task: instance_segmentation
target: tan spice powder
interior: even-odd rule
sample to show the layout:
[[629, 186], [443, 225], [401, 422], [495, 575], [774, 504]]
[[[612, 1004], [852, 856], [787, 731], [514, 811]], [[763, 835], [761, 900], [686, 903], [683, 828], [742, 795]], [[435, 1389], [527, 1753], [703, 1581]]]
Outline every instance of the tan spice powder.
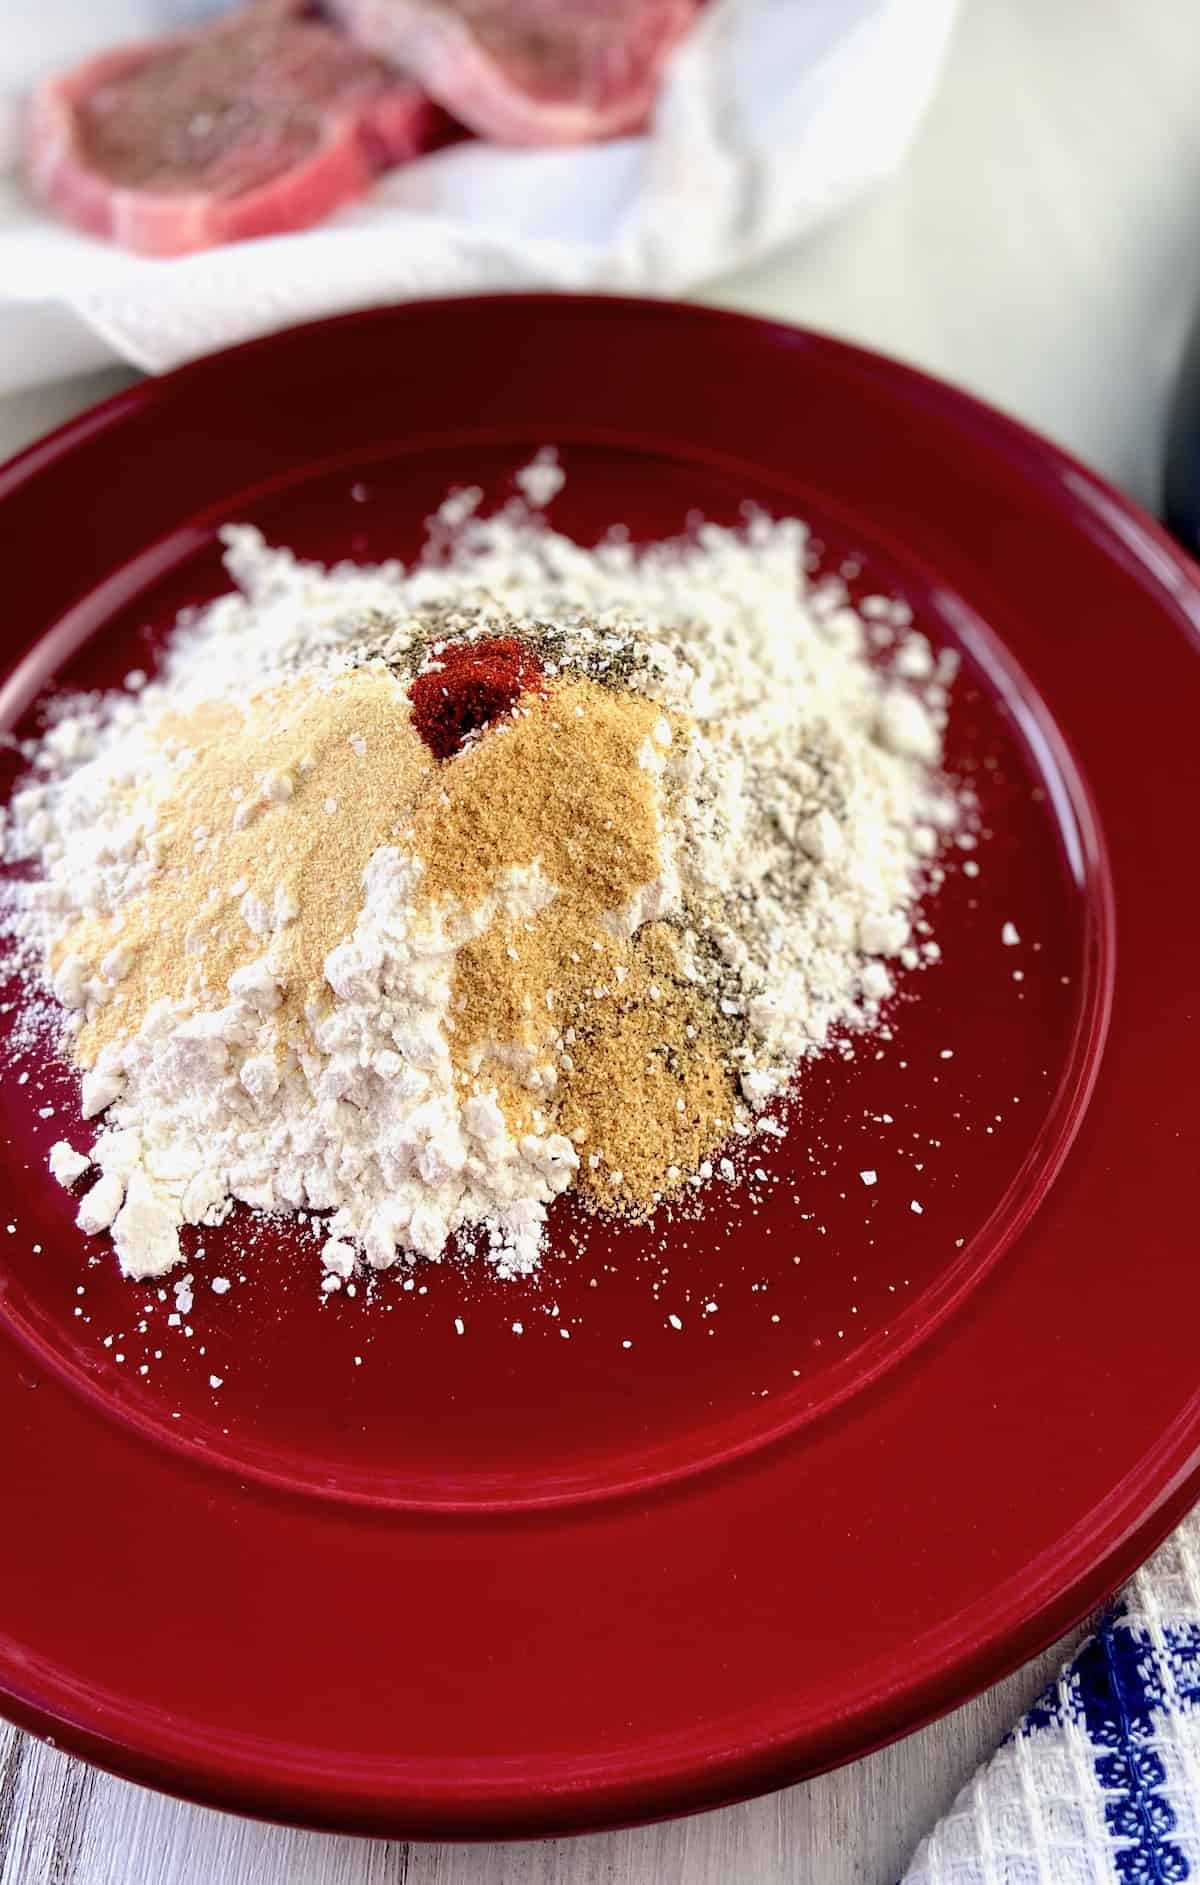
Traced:
[[732, 1082], [722, 1051], [727, 1033], [707, 996], [680, 974], [675, 935], [666, 923], [646, 924], [633, 941], [628, 977], [604, 1012], [580, 1013], [572, 1050], [573, 1070], [565, 1081], [559, 1113], [560, 1129], [570, 1135], [584, 1131], [577, 1187], [600, 1208], [636, 1216], [647, 1214], [659, 1198], [679, 1189], [693, 1171], [730, 1136], [737, 1107]]
[[[404, 689], [382, 665], [368, 665], [324, 684], [301, 680], [235, 704], [211, 703], [186, 716], [165, 716], [157, 729], [167, 751], [183, 750], [185, 763], [164, 782], [154, 819], [157, 865], [146, 889], [115, 918], [83, 919], [60, 939], [51, 957], [52, 968], [73, 953], [94, 973], [118, 942], [133, 956], [129, 971], [76, 1039], [75, 1053], [88, 1066], [106, 1043], [134, 1033], [152, 1004], [164, 998], [210, 1006], [224, 1001], [230, 974], [267, 954], [285, 989], [282, 1021], [294, 1024], [309, 1003], [329, 998], [322, 968], [326, 954], [352, 931], [362, 903], [362, 873], [374, 849], [396, 838], [435, 762], [411, 727]], [[258, 902], [275, 919], [277, 896], [296, 914], [279, 928], [256, 934], [244, 912]]]
[[145, 890], [115, 918], [81, 919], [58, 941], [51, 965], [78, 954], [93, 976], [119, 943], [130, 967], [76, 1039], [76, 1057], [89, 1066], [106, 1043], [132, 1033], [161, 998], [218, 1006], [234, 971], [266, 955], [285, 992], [280, 1018], [286, 1034], [303, 1028], [307, 1008], [329, 1002], [324, 957], [352, 932], [361, 907], [363, 871], [376, 848], [391, 841], [412, 845], [424, 862], [423, 895], [473, 911], [494, 895], [507, 870], [537, 866], [557, 892], [551, 904], [526, 919], [499, 916], [458, 952], [452, 991], [452, 1056], [465, 1090], [494, 1091], [514, 1134], [557, 1129], [572, 1135], [581, 1152], [578, 1188], [599, 1207], [639, 1216], [679, 1185], [728, 1136], [736, 1109], [722, 1022], [708, 999], [681, 971], [675, 934], [665, 922], [646, 924], [630, 939], [606, 922], [661, 872], [658, 783], [641, 759], [664, 738], [661, 710], [641, 697], [576, 679], [522, 700], [513, 716], [440, 766], [413, 730], [403, 684], [377, 663], [327, 681], [299, 680], [237, 704], [214, 703], [158, 723], [164, 752], [181, 761], [153, 791], [153, 871]]
[[581, 915], [621, 909], [636, 887], [654, 878], [660, 853], [652, 777], [638, 762], [643, 743], [651, 738], [662, 710], [632, 694], [619, 694], [587, 681], [573, 681], [555, 688], [546, 699], [525, 695], [513, 719], [501, 723], [441, 769], [442, 794], [428, 796], [413, 823], [413, 843], [426, 862], [426, 883], [431, 897], [452, 897], [471, 909], [487, 900], [505, 869], [540, 862], [543, 873]]
[[660, 730], [661, 710], [637, 696], [578, 681], [559, 686], [544, 700], [527, 698], [515, 718], [443, 768], [441, 793], [424, 799], [412, 828], [431, 893], [477, 908], [493, 892], [505, 868], [537, 864], [559, 893], [549, 906], [527, 919], [497, 918], [458, 954], [452, 996], [452, 1055], [467, 1085], [494, 1093], [515, 1135], [551, 1122], [574, 1136], [582, 1154], [578, 1186], [604, 1206], [638, 1213], [649, 1209], [729, 1133], [736, 1106], [719, 1050], [720, 1025], [710, 1002], [681, 976], [673, 934], [664, 923], [645, 925], [632, 940], [615, 933], [605, 918], [622, 909], [661, 869], [657, 784], [640, 757]]

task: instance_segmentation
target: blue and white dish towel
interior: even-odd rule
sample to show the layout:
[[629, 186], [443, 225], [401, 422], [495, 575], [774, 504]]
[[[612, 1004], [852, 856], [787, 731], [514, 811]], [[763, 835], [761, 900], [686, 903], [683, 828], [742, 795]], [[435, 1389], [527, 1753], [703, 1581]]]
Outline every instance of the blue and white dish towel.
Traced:
[[912, 1860], [903, 1885], [1173, 1885], [1200, 1877], [1200, 1511], [1196, 1512], [1140, 1571], [1063, 1673], [960, 1795]]

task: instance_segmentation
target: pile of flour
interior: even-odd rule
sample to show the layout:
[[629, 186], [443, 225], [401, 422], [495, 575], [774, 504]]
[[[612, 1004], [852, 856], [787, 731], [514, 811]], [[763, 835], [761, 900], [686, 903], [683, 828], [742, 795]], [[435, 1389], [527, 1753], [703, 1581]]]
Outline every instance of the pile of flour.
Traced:
[[[334, 675], [371, 661], [411, 670], [447, 639], [519, 632], [540, 650], [547, 672], [619, 679], [687, 727], [668, 755], [645, 753], [657, 783], [663, 869], [624, 923], [671, 918], [692, 972], [739, 1035], [734, 1059], [747, 1120], [777, 1094], [800, 1058], [876, 1023], [897, 969], [936, 955], [911, 929], [916, 899], [939, 880], [936, 855], [961, 808], [938, 770], [954, 657], [933, 654], [903, 606], [878, 597], [855, 612], [838, 582], [806, 583], [804, 525], [754, 516], [737, 532], [704, 525], [692, 538], [637, 553], [616, 539], [589, 551], [554, 533], [523, 505], [482, 520], [472, 491], [450, 500], [432, 524], [429, 552], [416, 566], [316, 568], [240, 526], [225, 533], [234, 592], [179, 623], [156, 680], [131, 674], [124, 693], [59, 700], [10, 807], [8, 858], [36, 864], [36, 880], [10, 886], [17, 928], [39, 962], [80, 916], [114, 916], [158, 868], [152, 785], [163, 766], [162, 719], [308, 675]], [[439, 1256], [454, 1231], [471, 1239], [503, 1275], [527, 1274], [540, 1260], [548, 1203], [571, 1183], [579, 1157], [570, 1140], [548, 1128], [513, 1136], [498, 1105], [456, 1086], [446, 1040], [454, 954], [496, 910], [432, 912], [420, 899], [420, 860], [390, 844], [370, 858], [355, 927], [324, 960], [331, 1002], [312, 1016], [309, 1048], [280, 1054], [270, 928], [288, 913], [248, 912], [263, 937], [262, 955], [233, 975], [218, 1006], [157, 1002], [131, 1037], [106, 1045], [81, 1083], [84, 1117], [103, 1122], [86, 1155], [57, 1147], [52, 1164], [66, 1183], [88, 1172], [79, 1221], [91, 1233], [109, 1230], [125, 1273], [158, 1276], [179, 1262], [182, 1225], [219, 1223], [237, 1199], [258, 1210], [317, 1213], [328, 1289], [357, 1267]], [[89, 977], [68, 959], [54, 980], [68, 1039], [107, 1001], [127, 968], [118, 949]], [[503, 888], [513, 914], [541, 907], [549, 894], [535, 867]], [[247, 792], [272, 791], [271, 781], [247, 779]]]

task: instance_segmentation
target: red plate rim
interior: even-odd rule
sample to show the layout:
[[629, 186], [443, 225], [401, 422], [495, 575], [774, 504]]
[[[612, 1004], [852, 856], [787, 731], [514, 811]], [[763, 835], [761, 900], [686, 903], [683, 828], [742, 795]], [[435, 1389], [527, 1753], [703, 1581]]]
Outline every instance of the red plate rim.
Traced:
[[[850, 1759], [922, 1724], [1008, 1672], [1094, 1608], [1171, 1529], [1200, 1492], [1200, 1390], [1079, 1523], [1025, 1568], [914, 1642], [904, 1668], [863, 1666], [852, 1705], [815, 1723], [722, 1720], [721, 1738], [698, 1764], [693, 1744], [647, 1743], [639, 1760], [624, 1749], [619, 1773], [601, 1761], [560, 1787], [541, 1783], [535, 1795], [481, 1774], [468, 1784], [461, 1773], [411, 1775], [401, 1761], [357, 1773], [349, 1760], [335, 1773], [313, 1756], [245, 1736], [226, 1736], [218, 1746], [165, 1714], [131, 1713], [120, 1694], [78, 1688], [67, 1669], [36, 1664], [12, 1639], [0, 1636], [0, 1695], [12, 1720], [113, 1770], [207, 1803], [311, 1825], [375, 1832], [396, 1828], [423, 1837], [502, 1836], [578, 1831], [725, 1803]], [[29, 447], [0, 470], [0, 504], [84, 441], [151, 411], [182, 383], [224, 371], [229, 362], [268, 359], [274, 347], [307, 335], [353, 346], [355, 333], [379, 323], [458, 317], [464, 307], [522, 306], [534, 318], [606, 308], [648, 322], [684, 324], [713, 337], [753, 334], [774, 348], [802, 345], [850, 377], [885, 383], [907, 403], [951, 415], [979, 448], [1000, 456], [1091, 538], [1097, 552], [1130, 573], [1200, 653], [1200, 594], [1195, 567], [1153, 520], [1083, 465], [1020, 424], [922, 372], [837, 340], [730, 312], [622, 297], [524, 295], [472, 298], [369, 310], [251, 341], [120, 392]]]

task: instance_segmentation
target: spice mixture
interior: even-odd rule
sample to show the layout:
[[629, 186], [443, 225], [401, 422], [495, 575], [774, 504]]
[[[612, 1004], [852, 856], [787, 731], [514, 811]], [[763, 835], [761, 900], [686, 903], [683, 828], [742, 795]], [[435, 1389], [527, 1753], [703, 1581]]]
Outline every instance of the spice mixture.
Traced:
[[178, 624], [158, 679], [131, 674], [123, 693], [60, 701], [12, 800], [7, 851], [36, 872], [11, 888], [17, 921], [58, 1001], [95, 1142], [53, 1148], [51, 1171], [82, 1190], [78, 1220], [89, 1234], [109, 1233], [127, 1275], [159, 1275], [179, 1261], [182, 1225], [219, 1223], [234, 1204], [315, 1216], [328, 1291], [356, 1269], [439, 1257], [453, 1233], [507, 1276], [537, 1268], [549, 1203], [569, 1187], [593, 1210], [642, 1218], [720, 1172], [727, 1181], [799, 1062], [876, 1025], [897, 973], [937, 954], [912, 931], [916, 900], [939, 881], [937, 851], [960, 810], [938, 767], [954, 656], [934, 655], [902, 606], [878, 597], [855, 613], [839, 581], [807, 582], [803, 525], [753, 514], [738, 532], [711, 527], [640, 553], [616, 538], [589, 551], [558, 535], [524, 502], [485, 520], [467, 492], [443, 505], [415, 567], [309, 567], [242, 527], [225, 533], [236, 591]]

